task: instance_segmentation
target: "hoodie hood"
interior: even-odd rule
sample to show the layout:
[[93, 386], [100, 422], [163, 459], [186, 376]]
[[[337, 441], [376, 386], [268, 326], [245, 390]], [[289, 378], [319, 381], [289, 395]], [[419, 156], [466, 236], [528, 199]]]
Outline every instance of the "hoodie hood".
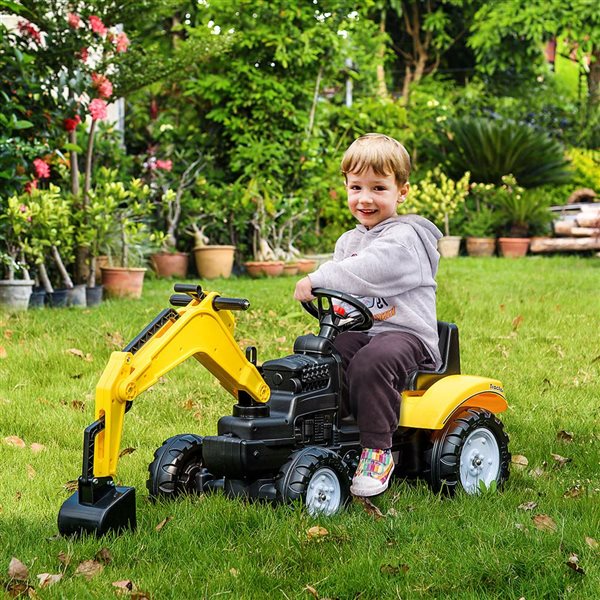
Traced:
[[408, 225], [413, 229], [422, 243], [430, 264], [434, 277], [436, 274], [439, 261], [439, 253], [437, 247], [437, 242], [443, 235], [441, 231], [432, 222], [425, 218], [415, 214], [409, 214], [405, 215], [399, 215], [385, 220], [368, 230], [362, 225], [357, 225], [357, 229], [367, 234], [371, 232], [379, 234], [388, 229], [396, 227], [400, 225]]

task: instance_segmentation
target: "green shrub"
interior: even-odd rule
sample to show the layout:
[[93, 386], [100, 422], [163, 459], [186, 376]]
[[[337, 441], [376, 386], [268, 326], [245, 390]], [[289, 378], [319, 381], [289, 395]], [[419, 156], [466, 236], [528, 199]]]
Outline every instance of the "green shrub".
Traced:
[[448, 127], [440, 137], [447, 171], [453, 178], [459, 178], [467, 171], [471, 172], [472, 180], [478, 182], [500, 184], [504, 175], [512, 174], [522, 186], [528, 188], [550, 183], [556, 184], [568, 182], [572, 176], [567, 167], [569, 163], [565, 157], [562, 145], [545, 134], [525, 124], [510, 121], [492, 120], [481, 118], [464, 118], [451, 121]]

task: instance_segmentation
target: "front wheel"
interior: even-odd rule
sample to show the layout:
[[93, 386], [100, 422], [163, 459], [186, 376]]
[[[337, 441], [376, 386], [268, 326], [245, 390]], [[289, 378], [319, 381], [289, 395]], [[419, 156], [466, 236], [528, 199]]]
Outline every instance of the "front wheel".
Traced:
[[453, 496], [457, 489], [462, 489], [468, 494], [477, 494], [484, 488], [488, 488], [494, 483], [499, 489], [509, 477], [510, 453], [508, 449], [509, 439], [503, 428], [501, 421], [488, 411], [480, 408], [469, 408], [452, 417], [444, 429], [434, 435], [430, 458], [431, 462], [429, 474], [430, 484], [435, 493], [441, 491]]
[[196, 484], [196, 475], [204, 469], [204, 465], [202, 457], [202, 437], [194, 434], [180, 434], [167, 439], [160, 448], [155, 451], [153, 462], [148, 466], [149, 476], [146, 484], [151, 500], [173, 498], [184, 493], [199, 493]]
[[346, 466], [339, 455], [329, 449], [318, 447], [306, 447], [292, 454], [289, 460], [282, 468], [276, 480], [277, 497], [280, 501], [287, 502], [298, 500], [303, 501], [309, 514], [330, 516], [340, 511], [348, 501], [350, 480], [349, 474]]

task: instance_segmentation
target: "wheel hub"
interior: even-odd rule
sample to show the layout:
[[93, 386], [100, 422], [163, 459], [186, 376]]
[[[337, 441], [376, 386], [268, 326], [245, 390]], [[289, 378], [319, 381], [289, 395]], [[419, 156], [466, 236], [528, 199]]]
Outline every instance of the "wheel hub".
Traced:
[[321, 514], [326, 516], [334, 514], [340, 507], [342, 500], [342, 495], [338, 478], [334, 471], [326, 466], [317, 470], [310, 479], [306, 495], [306, 504], [308, 512], [312, 515]]
[[498, 477], [500, 466], [500, 454], [497, 442], [491, 431], [486, 428], [478, 428], [470, 433], [466, 439], [460, 457], [460, 477], [461, 483], [466, 492], [473, 495], [480, 491], [479, 482], [482, 481], [487, 487]]

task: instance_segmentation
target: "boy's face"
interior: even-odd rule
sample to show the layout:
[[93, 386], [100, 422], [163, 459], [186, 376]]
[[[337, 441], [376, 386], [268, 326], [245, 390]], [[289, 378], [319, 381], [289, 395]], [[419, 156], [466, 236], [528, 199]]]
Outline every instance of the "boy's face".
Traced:
[[348, 205], [353, 216], [364, 226], [369, 229], [381, 222], [397, 214], [397, 206], [404, 201], [405, 197], [409, 190], [409, 184], [406, 183], [399, 187], [394, 175], [381, 176], [375, 173], [371, 167], [359, 174], [353, 173], [347, 173], [347, 181]]

